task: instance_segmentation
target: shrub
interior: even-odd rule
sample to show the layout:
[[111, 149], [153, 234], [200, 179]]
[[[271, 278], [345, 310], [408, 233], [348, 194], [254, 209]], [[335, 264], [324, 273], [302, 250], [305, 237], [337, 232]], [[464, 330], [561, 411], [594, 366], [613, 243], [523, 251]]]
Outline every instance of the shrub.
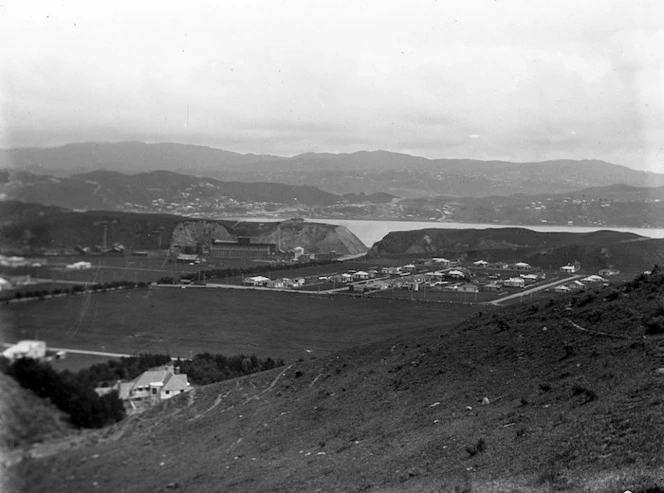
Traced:
[[467, 453], [472, 457], [486, 450], [486, 443], [484, 439], [480, 438], [475, 444], [466, 448]]
[[646, 321], [645, 326], [646, 326], [645, 333], [648, 335], [655, 335], [664, 334], [664, 316], [663, 315], [652, 317]]

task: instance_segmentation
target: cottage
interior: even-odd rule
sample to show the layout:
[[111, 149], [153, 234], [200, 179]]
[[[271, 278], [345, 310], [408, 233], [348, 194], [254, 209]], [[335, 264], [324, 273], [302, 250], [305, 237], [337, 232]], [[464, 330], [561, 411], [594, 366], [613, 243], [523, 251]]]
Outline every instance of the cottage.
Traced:
[[362, 271], [356, 271], [352, 276], [354, 280], [365, 280], [369, 279], [370, 276], [368, 272]]
[[168, 366], [156, 369], [146, 371], [138, 377], [130, 382], [121, 382], [118, 387], [118, 397], [132, 408], [136, 409], [136, 404], [154, 403], [171, 398], [176, 395], [192, 390], [186, 375], [179, 373], [179, 368], [174, 368], [172, 364]]
[[342, 282], [350, 282], [353, 278], [353, 274], [347, 273], [342, 273], [341, 276]]
[[523, 288], [525, 285], [525, 280], [519, 277], [515, 278], [513, 277], [503, 281], [503, 285], [506, 287], [519, 288]]
[[483, 260], [480, 260], [473, 262], [474, 265], [480, 268], [485, 268], [488, 266], [488, 262]]
[[306, 281], [305, 282], [305, 278], [301, 277], [297, 277], [299, 278], [294, 278], [292, 281], [292, 287], [300, 287], [304, 285]]
[[482, 286], [482, 289], [489, 292], [499, 292], [503, 290], [502, 285], [494, 281], [492, 281]]
[[567, 264], [567, 265], [560, 267], [559, 271], [563, 273], [570, 274], [574, 273], [577, 270], [575, 266], [570, 264]]
[[472, 283], [466, 283], [457, 286], [457, 290], [458, 292], [471, 293], [476, 293], [480, 290], [479, 289], [477, 285]]
[[515, 270], [529, 270], [532, 268], [530, 264], [523, 262], [518, 262], [513, 265]]
[[563, 285], [559, 285], [554, 288], [554, 292], [559, 293], [567, 293], [571, 292], [571, 289], [567, 286]]
[[609, 268], [605, 269], [603, 269], [598, 272], [598, 274], [601, 276], [612, 276], [617, 275], [621, 272], [620, 271], [615, 269]]
[[249, 286], [267, 286], [270, 281], [270, 279], [266, 277], [262, 276], [253, 276], [255, 277], [251, 277], [243, 279], [243, 284]]
[[70, 270], [82, 270], [91, 269], [92, 265], [90, 262], [88, 262], [80, 261], [75, 263], [66, 265], [65, 269]]
[[8, 280], [2, 277], [0, 277], [0, 291], [7, 290], [12, 288], [12, 283]]
[[436, 264], [441, 264], [444, 266], [449, 266], [451, 263], [451, 261], [447, 259], [443, 258], [432, 258], [431, 261]]
[[457, 279], [465, 278], [465, 273], [459, 270], [451, 270], [445, 274], [448, 275], [446, 276]]
[[597, 284], [607, 282], [607, 280], [602, 277], [598, 275], [591, 275], [584, 278], [580, 280], [585, 283]]
[[579, 281], [575, 280], [566, 285], [572, 290], [581, 290], [586, 288], [585, 284]]
[[29, 359], [40, 359], [46, 357], [46, 344], [44, 341], [30, 340], [23, 340], [3, 351], [2, 356], [11, 361], [24, 358]]
[[305, 250], [303, 247], [299, 246], [298, 246], [294, 248], [293, 251], [294, 260], [297, 260], [304, 254]]

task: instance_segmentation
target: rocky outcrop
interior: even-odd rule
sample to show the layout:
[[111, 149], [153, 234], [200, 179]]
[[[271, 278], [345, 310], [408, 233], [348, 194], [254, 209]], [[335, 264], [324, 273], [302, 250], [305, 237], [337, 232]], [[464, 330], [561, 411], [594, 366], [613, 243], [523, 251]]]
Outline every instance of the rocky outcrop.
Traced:
[[194, 247], [198, 244], [209, 246], [215, 240], [233, 240], [240, 236], [249, 236], [254, 243], [274, 243], [282, 250], [287, 251], [299, 246], [303, 247], [306, 252], [317, 253], [328, 253], [335, 250], [340, 255], [364, 253], [368, 248], [353, 234], [346, 227], [319, 223], [311, 223], [298, 220], [293, 220], [278, 222], [240, 222], [193, 220], [180, 222], [174, 229], [170, 243], [172, 247]]
[[215, 239], [224, 240], [234, 240], [234, 235], [230, 233], [228, 227], [224, 223], [216, 221], [193, 220], [191, 221], [183, 221], [176, 225], [172, 234], [170, 244], [171, 248], [176, 247], [196, 247], [197, 244], [209, 246]]

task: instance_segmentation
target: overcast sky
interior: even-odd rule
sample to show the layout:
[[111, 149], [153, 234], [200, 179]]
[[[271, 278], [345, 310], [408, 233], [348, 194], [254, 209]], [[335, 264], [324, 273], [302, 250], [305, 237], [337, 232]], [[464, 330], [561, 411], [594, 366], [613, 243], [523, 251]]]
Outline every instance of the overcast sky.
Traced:
[[312, 151], [344, 152], [383, 149], [433, 157], [461, 157], [525, 161], [559, 158], [598, 158], [640, 169], [664, 172], [664, 1], [509, 1], [311, 1], [131, 1], [96, 2], [4, 0], [0, 6], [0, 147], [48, 146], [85, 141], [170, 141], [208, 145], [234, 151], [288, 155]]

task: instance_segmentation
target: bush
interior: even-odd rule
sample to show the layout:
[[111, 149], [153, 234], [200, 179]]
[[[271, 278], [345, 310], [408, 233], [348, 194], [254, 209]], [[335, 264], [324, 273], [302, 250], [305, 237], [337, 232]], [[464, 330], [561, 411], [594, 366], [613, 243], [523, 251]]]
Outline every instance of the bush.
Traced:
[[646, 328], [645, 330], [645, 334], [650, 335], [655, 335], [664, 334], [664, 316], [660, 315], [660, 316], [651, 317], [651, 318], [647, 320], [645, 324]]
[[486, 443], [484, 439], [480, 438], [475, 444], [466, 448], [467, 453], [472, 457], [486, 450]]

